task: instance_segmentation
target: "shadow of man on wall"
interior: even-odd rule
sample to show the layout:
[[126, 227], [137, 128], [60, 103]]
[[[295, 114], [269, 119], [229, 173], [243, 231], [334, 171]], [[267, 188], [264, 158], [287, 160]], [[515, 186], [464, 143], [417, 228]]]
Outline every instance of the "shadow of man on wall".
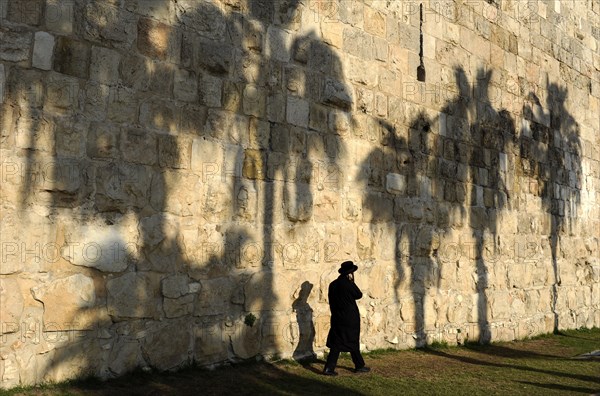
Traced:
[[293, 359], [300, 361], [310, 361], [315, 359], [316, 355], [314, 351], [315, 329], [313, 318], [313, 310], [308, 303], [309, 296], [313, 288], [313, 284], [307, 281], [304, 281], [301, 286], [296, 299], [292, 304], [292, 308], [296, 315], [296, 319], [298, 327], [298, 344], [293, 354]]

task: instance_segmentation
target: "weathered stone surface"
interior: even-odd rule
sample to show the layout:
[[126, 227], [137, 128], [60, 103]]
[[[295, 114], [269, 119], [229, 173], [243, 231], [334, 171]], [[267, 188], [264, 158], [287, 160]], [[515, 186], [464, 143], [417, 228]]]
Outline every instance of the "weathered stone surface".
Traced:
[[57, 39], [54, 52], [54, 64], [53, 69], [58, 72], [85, 79], [88, 78], [89, 73], [91, 46], [87, 43], [62, 36]]
[[122, 165], [108, 164], [102, 166], [97, 169], [97, 196], [96, 198], [99, 211], [109, 211], [122, 210], [128, 207], [132, 207], [143, 208], [148, 201], [148, 193], [150, 186], [151, 178], [146, 168], [139, 165]]
[[158, 319], [161, 315], [161, 308], [160, 287], [161, 275], [149, 272], [130, 272], [120, 276], [109, 279], [106, 284], [107, 292], [107, 302], [108, 312], [114, 319], [135, 318], [151, 318]]
[[8, 279], [0, 279], [0, 306], [2, 313], [2, 319], [3, 325], [0, 329], [0, 334], [16, 332], [20, 329], [21, 319], [20, 321], [24, 306], [24, 300], [22, 292], [16, 279], [6, 278]]
[[151, 165], [155, 164], [157, 161], [158, 153], [157, 136], [153, 133], [145, 130], [132, 128], [130, 129], [123, 130], [120, 140], [121, 150], [121, 156], [129, 162]]
[[[0, 0], [0, 257], [0, 310], [19, 326], [0, 328], [7, 347], [0, 354], [0, 387], [67, 379], [79, 374], [120, 375], [137, 367], [170, 370], [192, 362], [209, 366], [259, 355], [289, 357], [323, 351], [330, 318], [326, 292], [342, 260], [357, 262], [363, 349], [413, 347], [437, 340], [452, 342], [508, 340], [553, 331], [556, 317], [560, 328], [600, 326], [599, 192], [599, 86], [594, 74], [600, 66], [595, 2], [564, 2], [548, 7], [540, 2], [540, 23], [519, 24], [511, 7], [491, 7], [493, 18], [463, 18], [468, 4], [452, 4], [445, 19], [425, 18], [420, 49], [418, 8], [398, 1], [285, 2], [226, 0], [112, 0], [106, 1]], [[72, 339], [54, 327], [42, 332], [40, 342], [30, 342], [49, 321], [75, 322], [87, 337]], [[566, 35], [558, 28], [556, 10], [570, 26]], [[423, 51], [426, 82], [416, 81]]]
[[340, 108], [344, 110], [349, 110], [353, 102], [351, 94], [348, 92], [348, 88], [344, 84], [337, 81], [331, 79], [327, 79], [325, 83], [325, 88], [323, 96], [323, 102]]
[[217, 142], [201, 138], [196, 138], [192, 144], [192, 153], [191, 166], [194, 171], [202, 175], [203, 181], [209, 180], [215, 177], [220, 177], [223, 173], [223, 162], [224, 152], [222, 147]]
[[223, 40], [226, 33], [226, 22], [225, 17], [219, 7], [214, 4], [208, 3], [198, 7], [196, 0], [184, 0], [177, 3], [175, 7], [175, 15], [177, 19], [183, 26], [188, 27], [193, 31], [197, 32], [202, 36], [218, 42]]
[[298, 126], [303, 127], [307, 127], [309, 119], [309, 103], [302, 99], [298, 98], [294, 96], [288, 96], [287, 103], [287, 114], [286, 118], [288, 123]]
[[123, 86], [118, 86], [115, 88], [110, 90], [109, 94], [107, 107], [108, 107], [107, 115], [109, 120], [116, 122], [127, 123], [137, 121], [138, 108], [139, 104], [139, 100], [136, 96], [133, 90]]
[[47, 107], [62, 113], [70, 112], [76, 109], [79, 103], [79, 85], [76, 78], [55, 73], [51, 73], [46, 80], [46, 91], [45, 102]]
[[174, 299], [180, 297], [189, 293], [189, 286], [190, 280], [187, 275], [179, 274], [162, 279], [162, 294], [166, 297]]
[[204, 130], [206, 135], [214, 138], [221, 139], [230, 144], [247, 144], [249, 138], [248, 133], [249, 123], [248, 118], [243, 116], [224, 111], [210, 109], [208, 113], [206, 124]]
[[[177, 131], [178, 121], [178, 111], [173, 103], [166, 101], [153, 101], [143, 103], [140, 107], [140, 121], [142, 125], [148, 128], [175, 133]], [[153, 161], [152, 159], [148, 159], [145, 161]]]
[[158, 141], [158, 150], [159, 164], [161, 167], [165, 167], [179, 169], [190, 169], [191, 158], [192, 139], [187, 137], [178, 137], [170, 135], [160, 135]]
[[128, 48], [136, 37], [136, 16], [120, 7], [116, 7], [108, 3], [98, 3], [95, 2], [84, 5], [82, 18], [77, 22], [81, 24], [81, 28], [85, 38], [94, 41], [107, 41], [117, 46]]
[[166, 60], [170, 44], [171, 28], [166, 24], [147, 18], [141, 18], [138, 20], [137, 31], [137, 47], [141, 54], [157, 59]]
[[[6, 76], [5, 68], [3, 64], [0, 64], [0, 104], [4, 103], [5, 94]], [[1, 136], [5, 136], [4, 132]], [[4, 119], [9, 118], [8, 116]]]
[[267, 30], [266, 39], [267, 44], [265, 50], [267, 57], [283, 62], [289, 61], [290, 57], [290, 52], [292, 44], [292, 36], [290, 32], [271, 26]]
[[123, 235], [123, 231], [117, 226], [91, 225], [77, 229], [71, 230], [65, 234], [66, 247], [62, 249], [61, 256], [74, 265], [94, 268], [104, 272], [122, 272], [127, 268], [130, 256], [132, 254], [131, 247], [136, 245], [130, 240], [127, 240], [130, 235]]
[[41, 0], [16, 0], [8, 2], [7, 13], [7, 19], [12, 22], [36, 26], [40, 24], [44, 10], [44, 2]]
[[44, 323], [50, 324], [51, 323], [56, 324], [60, 327], [68, 323], [73, 324], [73, 329], [88, 329], [94, 326], [98, 319], [96, 313], [93, 309], [97, 303], [96, 300], [96, 293], [93, 279], [82, 274], [77, 274], [63, 278], [59, 278], [42, 285], [32, 288], [33, 297], [44, 304]]
[[32, 44], [33, 36], [30, 32], [23, 30], [10, 31], [4, 29], [0, 29], [0, 59], [4, 61], [16, 62], [28, 60]]
[[138, 264], [139, 269], [166, 273], [176, 271], [181, 268], [183, 262], [179, 236], [177, 235], [179, 226], [177, 218], [167, 213], [161, 213], [142, 218], [138, 227], [139, 232], [143, 239], [142, 253], [146, 259]]
[[52, 58], [54, 47], [54, 43], [55, 41], [54, 36], [45, 32], [36, 32], [34, 42], [32, 62], [32, 66], [44, 70], [50, 70], [52, 67]]
[[119, 76], [118, 71], [121, 57], [118, 52], [107, 48], [94, 46], [91, 51], [90, 74], [90, 79], [106, 85], [115, 85], [118, 81]]
[[229, 277], [222, 277], [213, 279], [200, 281], [201, 289], [198, 294], [198, 298], [195, 310], [193, 315], [200, 316], [220, 314], [224, 314], [228, 312], [231, 300], [235, 285]]
[[343, 35], [343, 49], [349, 53], [362, 59], [369, 60], [372, 58], [373, 46], [372, 47], [373, 38], [372, 36], [360, 30], [351, 28], [345, 28]]
[[388, 173], [386, 176], [386, 190], [391, 193], [402, 194], [406, 192], [407, 187], [407, 183], [406, 176], [398, 174], [392, 173]]
[[266, 95], [266, 91], [261, 89], [254, 85], [248, 85], [244, 88], [243, 95], [243, 109], [245, 114], [263, 118], [265, 116], [267, 96]]
[[189, 364], [189, 359], [192, 349], [192, 337], [191, 326], [187, 324], [175, 322], [165, 326], [160, 326], [160, 328], [155, 330], [146, 337], [142, 343], [142, 349], [146, 356], [148, 356], [149, 364], [159, 370], [168, 370]]
[[88, 133], [86, 145], [87, 154], [92, 158], [117, 158], [119, 155], [119, 146], [118, 144], [120, 135], [120, 131], [114, 125], [103, 122], [93, 122]]
[[190, 102], [195, 102], [198, 98], [198, 82], [197, 77], [195, 73], [184, 69], [180, 69], [175, 71], [174, 84], [174, 95], [175, 99]]
[[142, 355], [141, 348], [139, 341], [130, 339], [124, 337], [118, 339], [114, 344], [109, 356], [109, 370], [116, 375], [123, 375], [134, 368], [142, 366], [145, 367], [144, 360]]
[[175, 318], [179, 317], [193, 314], [194, 310], [194, 306], [195, 296], [191, 294], [176, 298], [165, 298], [163, 301], [163, 306], [166, 318]]
[[289, 220], [293, 222], [302, 222], [307, 221], [311, 218], [313, 210], [313, 197], [310, 185], [302, 183], [286, 183], [286, 191], [284, 195], [284, 205], [286, 214]]
[[44, 13], [45, 17], [45, 22], [46, 28], [53, 32], [69, 35], [73, 32], [74, 3], [57, 0], [47, 0]]

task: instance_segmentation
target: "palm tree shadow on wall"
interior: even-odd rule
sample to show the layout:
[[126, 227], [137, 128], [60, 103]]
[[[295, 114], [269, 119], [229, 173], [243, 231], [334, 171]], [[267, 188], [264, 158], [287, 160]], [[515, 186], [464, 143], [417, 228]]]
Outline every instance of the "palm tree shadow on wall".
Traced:
[[523, 109], [523, 116], [527, 122], [522, 129], [519, 148], [522, 165], [521, 171], [525, 177], [536, 180], [537, 189], [531, 192], [540, 196], [542, 206], [549, 216], [548, 237], [551, 251], [553, 282], [551, 292], [551, 308], [554, 318], [554, 332], [559, 332], [560, 318], [558, 303], [561, 280], [560, 262], [566, 253], [561, 247], [561, 237], [573, 235], [581, 199], [582, 177], [582, 147], [579, 125], [566, 108], [567, 88], [548, 82], [546, 88], [546, 110], [544, 110], [541, 102], [535, 92], [531, 92]]
[[[429, 138], [433, 122], [429, 116], [421, 111], [408, 126], [408, 140], [398, 131], [398, 127], [385, 120], [378, 120], [382, 131], [382, 146], [374, 149], [363, 162], [358, 180], [364, 182], [367, 187], [363, 207], [368, 211], [372, 233], [377, 232], [377, 227], [384, 223], [384, 232], [391, 234], [394, 251], [384, 256], [393, 257], [396, 275], [393, 285], [395, 303], [401, 304], [402, 330], [415, 337], [415, 346], [422, 346], [427, 342], [425, 310], [426, 299], [429, 291], [439, 283], [439, 264], [436, 239], [439, 231], [435, 222], [441, 218], [435, 216], [432, 191], [437, 180], [431, 178], [432, 164], [436, 157]], [[411, 302], [400, 294], [400, 290], [407, 279], [411, 293]], [[384, 208], [393, 208], [392, 212]]]
[[[478, 315], [479, 339], [483, 344], [491, 341], [492, 335], [489, 323], [489, 299], [487, 290], [489, 286], [489, 272], [509, 269], [499, 269], [504, 264], [498, 261], [500, 243], [497, 228], [503, 211], [508, 209], [509, 191], [505, 181], [509, 168], [509, 159], [513, 155], [511, 143], [516, 140], [515, 124], [509, 112], [503, 109], [498, 112], [493, 108], [489, 85], [492, 77], [492, 71], [478, 70], [474, 92], [475, 106], [474, 121], [470, 127], [472, 150], [469, 161], [471, 171], [472, 185], [469, 221], [475, 242], [475, 255], [477, 274]], [[488, 237], [492, 240], [491, 244], [485, 242]]]
[[[68, 337], [77, 334], [77, 342], [60, 342], [52, 347], [50, 363], [40, 363], [43, 378], [60, 378], [66, 361], [74, 372], [108, 376], [119, 375], [134, 367], [147, 365], [166, 370], [196, 361], [209, 363], [264, 353], [268, 345], [248, 346], [267, 336], [269, 317], [278, 315], [272, 265], [277, 262], [275, 228], [305, 223], [312, 217], [313, 188], [331, 167], [336, 167], [344, 146], [338, 131], [330, 127], [338, 112], [348, 112], [353, 101], [345, 86], [340, 59], [313, 33], [299, 35], [288, 53], [289, 63], [272, 52], [298, 20], [299, 1], [249, 1], [248, 8], [234, 8], [226, 12], [210, 2], [181, 5], [173, 30], [150, 18], [139, 17], [138, 34], [150, 23], [170, 45], [182, 45], [181, 53], [163, 48], [144, 48], [144, 56], [126, 52], [117, 42], [108, 46], [120, 54], [119, 79], [111, 88], [105, 121], [87, 113], [103, 112], [101, 107], [62, 113], [56, 122], [65, 123], [51, 137], [56, 147], [64, 145], [66, 132], [75, 133], [83, 152], [75, 153], [52, 152], [48, 157], [53, 164], [67, 163], [76, 173], [64, 173], [58, 165], [52, 168], [51, 182], [38, 187], [33, 179], [26, 179], [21, 190], [21, 203], [39, 199], [40, 192], [49, 196], [51, 218], [67, 217], [84, 224], [118, 226], [126, 217], [138, 225], [136, 247], [115, 236], [126, 266], [110, 273], [95, 291], [96, 306], [86, 306], [73, 314], [74, 319], [93, 316], [100, 309], [102, 318], [60, 335]], [[188, 171], [193, 139], [224, 141], [234, 156], [223, 155], [224, 164], [233, 157], [233, 174], [223, 176], [227, 187], [211, 193], [203, 175]], [[188, 220], [200, 215], [210, 222], [211, 203], [223, 202], [235, 225], [214, 224], [223, 237], [218, 249], [207, 250], [191, 248], [190, 243], [202, 242], [206, 232], [188, 240], [185, 225]], [[301, 332], [294, 355], [314, 353], [311, 310], [297, 301], [287, 311], [296, 311]], [[234, 136], [226, 122], [218, 124], [221, 113], [210, 95], [222, 96], [222, 106], [233, 114], [250, 114], [250, 130]], [[101, 5], [102, 10], [115, 12], [105, 25], [90, 26], [102, 36], [109, 29], [128, 23], [132, 9]], [[164, 102], [165, 95], [173, 99], [174, 75], [200, 84], [198, 97], [176, 94], [177, 107]], [[258, 270], [245, 262], [245, 242], [264, 242]], [[36, 156], [35, 136], [40, 127], [37, 122], [31, 129], [25, 175], [34, 175]], [[230, 330], [227, 323], [238, 323], [252, 311], [259, 314], [257, 327]], [[189, 292], [165, 291], [172, 282], [188, 282]], [[291, 89], [290, 79], [296, 71], [306, 75], [303, 85]], [[85, 18], [97, 8], [75, 4], [75, 14]], [[211, 92], [205, 82], [223, 79], [222, 91]], [[272, 104], [283, 98], [283, 114], [271, 114]], [[289, 106], [307, 106], [306, 113], [289, 116]], [[104, 274], [94, 268], [81, 270], [99, 280]], [[258, 174], [243, 174], [255, 157]], [[251, 215], [253, 194], [257, 211], [262, 200], [262, 216]], [[174, 69], [171, 56], [181, 56], [181, 69]], [[171, 3], [166, 0], [153, 3], [154, 11]], [[281, 346], [275, 342], [267, 353], [278, 354]], [[117, 113], [117, 106], [131, 107], [129, 114]], [[137, 299], [124, 308], [120, 304], [133, 296]], [[261, 229], [258, 241], [250, 229]], [[214, 163], [214, 158], [202, 158], [203, 163]], [[262, 96], [250, 95], [263, 89]], [[336, 178], [334, 189], [343, 181]], [[118, 287], [107, 290], [109, 282]]]
[[[432, 118], [422, 111], [407, 122], [408, 138], [400, 137], [397, 128], [382, 120], [385, 130], [384, 146], [372, 150], [362, 168], [371, 169], [369, 174], [358, 176], [366, 183], [368, 190], [365, 197], [365, 207], [376, 222], [380, 221], [381, 199], [394, 201], [393, 226], [396, 275], [394, 284], [395, 300], [401, 302], [403, 329], [415, 338], [416, 347], [435, 340], [428, 336], [437, 320], [448, 320], [459, 329], [470, 327], [466, 316], [457, 314], [461, 307], [446, 306], [448, 312], [434, 312], [440, 305], [440, 289], [450, 281], [460, 281], [465, 274], [456, 272], [456, 264], [467, 259], [475, 262], [475, 288], [477, 297], [472, 303], [477, 307], [477, 330], [474, 335], [483, 343], [491, 341], [488, 307], [488, 266], [496, 262], [490, 259], [498, 256], [497, 219], [507, 207], [509, 190], [506, 184], [515, 137], [514, 121], [506, 110], [496, 111], [488, 94], [491, 72], [478, 71], [475, 83], [470, 83], [462, 67], [455, 67], [456, 96], [444, 105], [438, 117]], [[458, 241], [458, 257], [452, 258], [447, 251], [439, 251], [448, 248], [446, 235], [457, 229], [463, 229], [466, 224], [471, 229], [474, 241], [474, 252], [464, 251], [463, 241]], [[410, 270], [410, 302], [402, 298], [400, 290]], [[487, 236], [493, 240], [491, 246], [486, 241]]]

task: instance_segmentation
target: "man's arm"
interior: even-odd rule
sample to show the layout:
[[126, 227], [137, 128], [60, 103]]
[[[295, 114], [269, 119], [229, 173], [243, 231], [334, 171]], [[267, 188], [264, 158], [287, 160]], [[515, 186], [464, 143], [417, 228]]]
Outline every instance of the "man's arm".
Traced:
[[351, 283], [351, 289], [352, 297], [356, 300], [361, 299], [363, 295], [361, 291], [355, 283], [353, 280]]

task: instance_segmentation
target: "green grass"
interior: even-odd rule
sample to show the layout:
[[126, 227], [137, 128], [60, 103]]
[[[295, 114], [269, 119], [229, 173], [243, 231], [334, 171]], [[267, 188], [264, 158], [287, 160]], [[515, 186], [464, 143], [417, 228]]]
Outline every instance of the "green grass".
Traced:
[[529, 340], [486, 345], [470, 344], [458, 348], [439, 343], [421, 349], [405, 351], [379, 350], [365, 354], [366, 363], [373, 368], [369, 374], [353, 374], [351, 359], [343, 353], [338, 366], [339, 377], [327, 377], [320, 375], [324, 361], [301, 364], [286, 359], [273, 363], [259, 362], [236, 364], [214, 370], [204, 370], [191, 367], [175, 373], [153, 373], [137, 372], [121, 378], [105, 382], [90, 379], [23, 389], [14, 389], [0, 394], [13, 396], [20, 395], [180, 395], [265, 394], [288, 395], [302, 394], [353, 395], [422, 395], [426, 394], [475, 395], [514, 394], [518, 395], [589, 394], [600, 392], [600, 361], [572, 359], [578, 355], [600, 348], [600, 329], [583, 329], [539, 336]]

